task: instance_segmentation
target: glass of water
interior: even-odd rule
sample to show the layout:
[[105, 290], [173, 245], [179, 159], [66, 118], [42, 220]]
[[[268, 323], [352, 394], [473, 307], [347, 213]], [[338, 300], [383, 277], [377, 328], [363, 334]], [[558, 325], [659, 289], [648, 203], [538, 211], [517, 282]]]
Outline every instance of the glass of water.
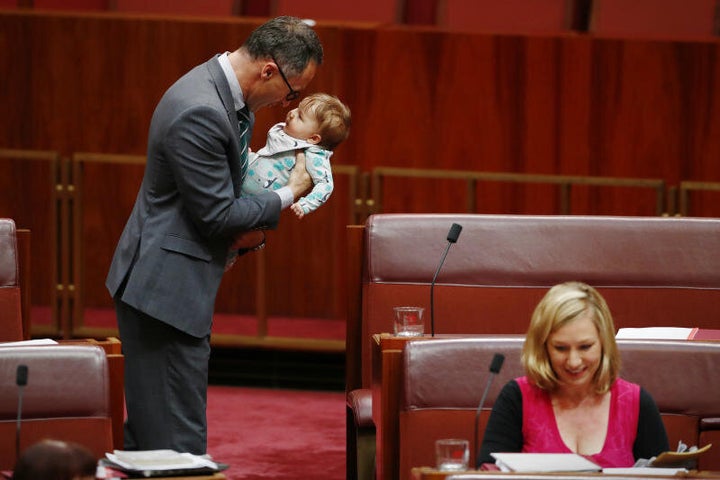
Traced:
[[438, 470], [443, 471], [464, 471], [468, 469], [469, 457], [469, 444], [468, 440], [462, 439], [440, 439], [435, 442], [436, 458], [436, 465]]
[[410, 306], [399, 306], [394, 308], [394, 333], [396, 336], [407, 337], [422, 336], [424, 333], [424, 327], [423, 316], [424, 308], [422, 307]]

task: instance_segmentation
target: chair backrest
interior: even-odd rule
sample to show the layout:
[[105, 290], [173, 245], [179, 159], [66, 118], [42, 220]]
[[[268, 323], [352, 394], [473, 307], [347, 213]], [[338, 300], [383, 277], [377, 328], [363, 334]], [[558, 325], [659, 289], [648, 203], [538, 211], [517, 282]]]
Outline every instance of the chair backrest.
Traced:
[[630, 38], [692, 39], [711, 39], [716, 33], [716, 0], [593, 0], [591, 9], [589, 31], [596, 35]]
[[2, 218], [0, 222], [0, 341], [18, 341], [24, 339], [21, 290], [20, 286], [19, 255], [15, 224], [12, 219]]
[[[408, 214], [372, 215], [366, 222], [363, 241], [352, 243], [359, 232], [350, 230], [351, 251], [361, 250], [362, 273], [361, 300], [351, 304], [348, 329], [347, 368], [360, 378], [361, 385], [350, 384], [350, 388], [371, 387], [371, 339], [373, 334], [392, 331], [392, 307], [400, 305], [423, 305], [429, 313], [429, 285], [447, 243], [446, 236], [453, 221], [464, 226], [459, 240], [451, 249], [434, 288], [435, 332], [441, 334], [525, 334], [532, 310], [550, 286], [568, 280], [584, 281], [598, 288], [608, 301], [617, 327], [669, 326], [717, 328], [717, 313], [720, 309], [720, 219], [638, 217]], [[425, 333], [431, 331], [427, 314]]]
[[47, 438], [76, 442], [89, 448], [98, 459], [113, 449], [112, 421], [110, 410], [110, 382], [105, 352], [101, 347], [93, 345], [44, 345], [0, 347], [0, 407], [0, 470], [12, 469], [16, 458], [16, 430], [18, 410], [19, 389], [16, 385], [17, 366], [25, 364], [28, 368], [28, 381], [22, 392], [22, 418], [20, 436], [20, 451], [40, 440]]
[[[480, 442], [491, 409], [503, 385], [508, 381], [524, 374], [520, 358], [523, 339], [509, 336], [481, 337], [409, 341], [403, 353], [400, 410], [400, 473], [409, 472], [412, 467], [434, 465], [434, 440], [440, 438], [465, 438], [474, 444], [474, 430], [476, 410], [489, 377], [489, 367], [494, 353], [506, 355], [503, 367], [489, 390], [480, 420]], [[699, 445], [702, 419], [717, 419], [720, 415], [720, 383], [715, 372], [720, 368], [720, 342], [618, 340], [618, 344], [622, 357], [621, 377], [644, 387], [654, 398], [662, 415], [672, 447], [680, 440], [690, 445]], [[719, 462], [708, 457], [699, 465], [704, 469], [718, 468]], [[470, 452], [474, 460], [474, 445]]]
[[542, 34], [567, 32], [571, 29], [573, 18], [573, 0], [438, 0], [437, 24], [450, 30], [502, 34]]

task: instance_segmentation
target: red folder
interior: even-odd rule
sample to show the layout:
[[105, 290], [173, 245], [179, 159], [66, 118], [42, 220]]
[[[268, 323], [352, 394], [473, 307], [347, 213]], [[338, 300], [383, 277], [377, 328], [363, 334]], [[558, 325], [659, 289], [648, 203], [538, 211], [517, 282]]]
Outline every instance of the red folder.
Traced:
[[720, 341], [720, 329], [708, 329], [694, 328], [687, 339], [692, 340], [707, 340]]

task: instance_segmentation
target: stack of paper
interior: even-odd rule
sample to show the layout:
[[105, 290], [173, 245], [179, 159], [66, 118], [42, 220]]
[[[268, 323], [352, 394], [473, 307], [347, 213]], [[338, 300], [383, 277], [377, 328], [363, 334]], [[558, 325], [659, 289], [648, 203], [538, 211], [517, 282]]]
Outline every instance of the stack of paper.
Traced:
[[676, 327], [642, 327], [640, 328], [620, 328], [617, 333], [616, 338], [619, 339], [651, 339], [684, 340], [688, 340], [696, 329], [692, 328]]
[[673, 327], [642, 327], [638, 328], [620, 328], [616, 335], [616, 339], [642, 339], [665, 340], [720, 340], [720, 330], [716, 329]]
[[511, 472], [598, 472], [602, 470], [600, 466], [578, 454], [572, 453], [492, 453], [491, 455], [495, 458], [497, 467], [502, 471]]
[[113, 453], [106, 453], [106, 460], [105, 465], [124, 472], [145, 477], [187, 475], [218, 472], [227, 466], [218, 464], [205, 456], [200, 456], [187, 453], [180, 453], [172, 450], [121, 451], [116, 449]]

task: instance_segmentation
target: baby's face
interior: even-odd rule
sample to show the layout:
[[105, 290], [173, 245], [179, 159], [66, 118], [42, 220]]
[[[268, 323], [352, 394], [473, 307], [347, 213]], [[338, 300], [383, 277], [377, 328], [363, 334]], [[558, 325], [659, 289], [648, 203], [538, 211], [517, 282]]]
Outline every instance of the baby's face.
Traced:
[[318, 133], [319, 125], [316, 117], [312, 111], [298, 107], [287, 113], [286, 120], [286, 124], [283, 130], [289, 135], [295, 138], [304, 140], [310, 143], [316, 143], [313, 139]]

